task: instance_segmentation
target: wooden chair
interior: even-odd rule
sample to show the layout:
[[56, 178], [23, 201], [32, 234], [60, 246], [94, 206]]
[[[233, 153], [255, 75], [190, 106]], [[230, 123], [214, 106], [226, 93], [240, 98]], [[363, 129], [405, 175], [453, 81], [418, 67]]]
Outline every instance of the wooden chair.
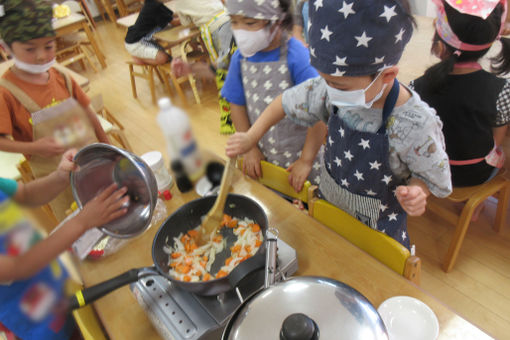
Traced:
[[[167, 66], [170, 68], [169, 64], [162, 65], [158, 65], [138, 64], [132, 61], [125, 62], [128, 64], [131, 84], [132, 92], [134, 98], [138, 98], [137, 94], [136, 85], [136, 77], [142, 78], [148, 81], [151, 94], [152, 102], [154, 104], [156, 104], [155, 86], [154, 79], [154, 75], [155, 73], [168, 90], [168, 83], [165, 76], [162, 73], [161, 66]], [[135, 67], [139, 68], [140, 71], [136, 70]]]
[[98, 10], [99, 11], [103, 22], [106, 22], [105, 11], [110, 21], [115, 23], [117, 19], [114, 9], [114, 5], [113, 5], [111, 0], [94, 0], [94, 2]]
[[[504, 168], [498, 175], [488, 182], [477, 186], [468, 187], [454, 188], [452, 194], [444, 199], [430, 198], [427, 205], [427, 209], [438, 215], [455, 226], [455, 231], [442, 266], [445, 272], [450, 272], [453, 268], [472, 217], [473, 213], [478, 206], [491, 196], [498, 196], [498, 201], [494, 229], [498, 233], [505, 224], [510, 198], [510, 181], [507, 177]], [[444, 200], [459, 203], [465, 202], [464, 207], [459, 215], [444, 205]]]
[[[73, 317], [77, 325], [84, 340], [107, 340], [106, 336], [101, 324], [94, 311], [92, 306], [88, 305], [83, 307], [72, 312]], [[75, 293], [83, 288], [83, 286], [70, 278], [66, 283], [65, 288], [67, 296], [71, 296]]]
[[322, 199], [317, 198], [315, 194], [316, 186], [312, 186], [309, 191], [309, 197], [308, 201], [309, 215], [339, 234], [350, 242], [385, 264], [400, 275], [419, 285], [421, 273], [421, 258], [411, 254], [409, 250], [397, 241], [385, 234], [371, 228], [362, 223], [347, 213], [328, 202]]
[[[290, 184], [288, 179], [289, 173], [283, 168], [275, 165], [266, 161], [261, 161], [262, 178], [261, 176], [258, 181], [262, 184], [276, 191], [286, 197], [292, 199], [298, 199], [304, 203], [308, 203], [309, 195], [308, 191], [312, 184], [306, 180], [300, 192], [296, 192]], [[242, 169], [243, 159], [239, 158], [237, 164], [238, 168]]]
[[96, 74], [98, 71], [91, 58], [84, 47], [81, 42], [77, 42], [70, 46], [58, 49], [56, 56], [57, 61], [63, 66], [66, 66], [78, 62], [80, 62], [82, 69], [86, 69], [85, 68], [84, 60], [88, 60], [87, 61]]
[[137, 0], [126, 0], [128, 1], [121, 0], [117, 0], [116, 3], [119, 14], [119, 17], [124, 17], [130, 14], [136, 13], [140, 11], [143, 5], [143, 1]]
[[91, 30], [91, 31], [95, 31], [96, 25], [93, 17], [91, 16], [90, 11], [86, 10], [88, 9], [87, 3], [83, 1], [67, 0], [61, 3], [63, 5], [67, 5], [70, 9], [71, 13], [78, 13], [84, 15], [86, 19]]
[[[201, 103], [200, 97], [196, 85], [196, 80], [191, 73], [185, 76], [179, 77], [177, 78], [172, 72], [170, 64], [160, 65], [159, 68], [164, 74], [165, 85], [169, 96], [173, 96], [172, 95], [168, 81], [169, 77], [173, 85], [182, 101], [186, 101], [186, 97], [184, 94], [180, 85], [185, 82], [189, 82], [191, 88], [197, 105]], [[209, 58], [206, 50], [194, 49], [191, 47], [194, 43], [190, 38], [179, 45], [179, 53], [184, 62], [192, 64], [199, 61], [208, 62]], [[201, 46], [200, 42], [198, 45]]]
[[103, 129], [107, 135], [112, 140], [122, 148], [132, 152], [132, 149], [124, 133], [124, 127], [115, 117], [104, 105], [102, 96], [103, 95], [99, 94], [91, 98], [91, 104], [93, 109], [98, 115], [99, 120]]
[[[56, 57], [60, 64], [65, 66], [79, 61], [83, 69], [85, 69], [85, 65], [83, 61], [86, 59], [96, 73], [97, 73], [97, 69], [93, 61], [94, 57], [97, 58], [88, 37], [86, 33], [82, 31], [76, 31], [64, 35], [57, 38], [57, 53]], [[94, 20], [90, 18], [89, 13], [83, 6], [82, 2], [71, 0], [66, 0], [61, 4], [66, 5], [70, 8], [71, 13], [75, 13], [83, 15], [87, 20], [91, 32], [94, 32], [95, 28], [95, 24]]]

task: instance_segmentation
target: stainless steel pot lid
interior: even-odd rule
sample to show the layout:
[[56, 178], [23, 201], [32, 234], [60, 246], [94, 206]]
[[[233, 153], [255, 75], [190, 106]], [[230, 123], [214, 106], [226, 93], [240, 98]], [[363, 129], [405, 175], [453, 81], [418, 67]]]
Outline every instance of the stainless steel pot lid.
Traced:
[[139, 157], [127, 151], [111, 145], [98, 143], [86, 146], [77, 152], [74, 161], [79, 166], [79, 170], [71, 173], [71, 184], [73, 196], [80, 208], [99, 193], [114, 182], [120, 187], [126, 186], [128, 190], [127, 194], [130, 197], [128, 211], [125, 215], [110, 222], [99, 229], [111, 236], [119, 238], [128, 238], [139, 234], [145, 230], [150, 224], [152, 216], [157, 200], [157, 183], [150, 167]]
[[335, 280], [318, 277], [296, 277], [283, 282], [262, 291], [246, 302], [232, 320], [230, 329], [227, 328], [228, 334], [227, 339], [280, 339], [287, 340], [322, 339], [349, 340], [356, 339], [371, 340], [388, 339], [385, 327], [377, 311], [366, 298], [353, 288]]

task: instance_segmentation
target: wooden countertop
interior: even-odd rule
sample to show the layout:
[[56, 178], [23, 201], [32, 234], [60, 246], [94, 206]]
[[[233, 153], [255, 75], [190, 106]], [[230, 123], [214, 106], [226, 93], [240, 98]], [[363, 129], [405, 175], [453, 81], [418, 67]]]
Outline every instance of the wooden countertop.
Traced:
[[[299, 269], [296, 275], [312, 275], [328, 277], [341, 281], [353, 287], [363, 294], [376, 307], [391, 296], [404, 295], [415, 297], [426, 303], [437, 315], [440, 327], [439, 339], [490, 339], [490, 337], [421, 289], [348, 242], [337, 234], [294, 207], [275, 193], [256, 182], [243, 176], [240, 171], [236, 170], [232, 192], [249, 196], [258, 202], [267, 213], [270, 225], [279, 229], [281, 239], [297, 250]], [[111, 339], [116, 340], [142, 339], [147, 340], [160, 338], [127, 286], [125, 286], [93, 303]], [[87, 287], [134, 268], [152, 265], [151, 249], [153, 238], [159, 227], [159, 223], [150, 228], [146, 233], [134, 240], [114, 254], [98, 261], [86, 261], [78, 264], [78, 269]], [[198, 197], [193, 191], [182, 195], [175, 186], [171, 190], [173, 198], [167, 202], [168, 215], [188, 201]]]

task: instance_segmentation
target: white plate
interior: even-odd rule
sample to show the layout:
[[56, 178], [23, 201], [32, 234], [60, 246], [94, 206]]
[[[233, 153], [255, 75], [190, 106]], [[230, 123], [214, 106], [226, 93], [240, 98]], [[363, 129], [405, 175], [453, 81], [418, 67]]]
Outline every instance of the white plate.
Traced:
[[212, 184], [208, 179], [206, 176], [204, 176], [196, 183], [195, 190], [196, 191], [198, 195], [202, 196], [202, 197], [212, 189]]
[[433, 340], [437, 339], [439, 331], [439, 326], [437, 318], [433, 311], [423, 302], [415, 298], [407, 296], [398, 296], [387, 299], [379, 306], [378, 311], [387, 329], [390, 340]]

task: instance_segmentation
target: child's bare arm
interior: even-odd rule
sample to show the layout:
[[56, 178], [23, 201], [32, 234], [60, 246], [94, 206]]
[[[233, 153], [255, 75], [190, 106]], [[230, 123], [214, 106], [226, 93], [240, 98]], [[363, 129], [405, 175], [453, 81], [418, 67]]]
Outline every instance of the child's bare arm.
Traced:
[[130, 198], [126, 197], [122, 198], [128, 189], [124, 188], [117, 190], [116, 185], [114, 183], [95, 198], [85, 205], [84, 209], [80, 213], [57, 230], [47, 238], [37, 244], [24, 254], [17, 256], [0, 256], [0, 282], [25, 279], [34, 275], [54, 259], [62, 252], [69, 248], [74, 241], [82, 234], [89, 229], [105, 224], [112, 220], [121, 216], [126, 213], [127, 209], [121, 207]]
[[69, 172], [75, 170], [76, 166], [73, 161], [74, 156], [76, 153], [76, 149], [71, 149], [64, 154], [57, 170], [48, 175], [25, 184], [23, 183], [19, 183], [18, 189], [14, 195], [13, 199], [20, 204], [28, 206], [37, 206], [45, 204], [49, 202], [53, 199], [63, 190], [69, 185]]
[[493, 134], [496, 145], [500, 146], [503, 142], [507, 133], [508, 128], [509, 130], [509, 125], [503, 125], [505, 126], [501, 126], [493, 128]]
[[44, 137], [32, 142], [15, 141], [5, 136], [0, 136], [0, 150], [8, 152], [18, 153], [22, 153], [28, 155], [36, 155], [44, 157], [49, 157], [62, 154], [65, 150], [65, 147], [56, 142], [54, 138], [50, 137]]
[[[245, 132], [236, 128], [237, 132], [227, 140], [226, 151], [227, 156], [232, 157], [245, 153], [257, 144], [257, 143], [269, 129], [269, 128], [277, 123], [285, 117], [285, 113], [282, 104], [282, 95], [279, 95], [261, 114], [251, 128]], [[233, 117], [233, 109], [232, 111], [232, 119]]]
[[327, 134], [327, 128], [326, 124], [322, 122], [318, 122], [313, 127], [309, 128], [307, 134], [300, 158], [290, 165], [287, 170], [290, 171], [289, 177], [289, 181], [292, 187], [298, 192], [301, 190], [303, 185], [310, 173], [317, 154]]
[[241, 132], [245, 132], [249, 130], [251, 126], [246, 110], [246, 106], [234, 104], [235, 103], [230, 103], [231, 114], [231, 118], [234, 125], [236, 129], [236, 131]]
[[[243, 168], [243, 172], [249, 176], [256, 179], [262, 176], [260, 161], [264, 160], [264, 156], [256, 144], [256, 143], [245, 152], [244, 153]], [[232, 121], [237, 131], [243, 133], [249, 130], [251, 126], [248, 116], [246, 112], [246, 107], [230, 103]]]
[[96, 113], [94, 111], [91, 107], [90, 104], [85, 110], [95, 132], [97, 138], [99, 142], [110, 144], [109, 138], [107, 136], [101, 125]]

